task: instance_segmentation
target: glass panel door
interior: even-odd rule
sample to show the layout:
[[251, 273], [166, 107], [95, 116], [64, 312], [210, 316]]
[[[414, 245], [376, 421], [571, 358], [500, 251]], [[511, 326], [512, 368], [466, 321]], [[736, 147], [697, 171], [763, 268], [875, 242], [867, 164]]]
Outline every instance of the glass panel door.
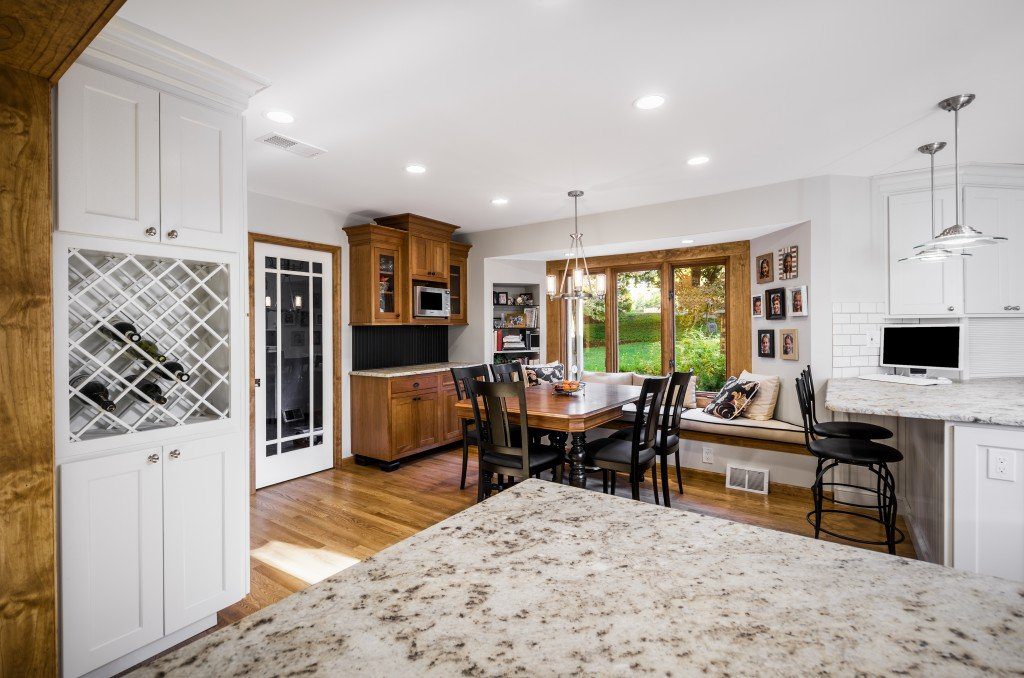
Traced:
[[698, 390], [713, 391], [720, 389], [726, 378], [726, 266], [721, 264], [694, 266], [678, 266], [673, 269], [674, 323], [674, 351], [675, 369], [682, 371], [693, 369]]
[[256, 487], [261, 487], [332, 467], [333, 380], [324, 376], [333, 374], [331, 332], [332, 322], [330, 297], [333, 286], [330, 254], [314, 251], [256, 243], [257, 286], [254, 292], [257, 303], [263, 302], [256, 315], [256, 413], [264, 422], [257, 421]]
[[661, 333], [661, 274], [659, 269], [621, 272], [616, 274], [616, 293], [618, 340], [618, 371], [655, 375], [662, 373]]

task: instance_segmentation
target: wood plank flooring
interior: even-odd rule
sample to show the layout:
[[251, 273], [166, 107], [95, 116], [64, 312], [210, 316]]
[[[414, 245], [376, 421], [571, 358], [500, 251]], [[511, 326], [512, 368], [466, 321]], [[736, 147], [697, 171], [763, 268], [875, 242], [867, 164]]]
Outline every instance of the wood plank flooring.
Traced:
[[[342, 469], [326, 471], [257, 491], [251, 501], [251, 594], [220, 613], [218, 627], [234, 622], [426, 528], [473, 504], [476, 496], [475, 465], [471, 449], [470, 472], [466, 490], [459, 490], [461, 447], [455, 447], [408, 461], [392, 474], [381, 472], [376, 466], [360, 467], [348, 460]], [[672, 473], [672, 509], [679, 508], [810, 537], [814, 532], [804, 519], [812, 504], [810, 489], [774, 486], [767, 496], [725, 489], [722, 477], [684, 469], [684, 495], [679, 495]], [[882, 531], [845, 518], [830, 523], [841, 531], [863, 538], [879, 539]], [[915, 554], [909, 538], [896, 548], [899, 555], [914, 558]], [[642, 492], [643, 501], [654, 502], [649, 479]], [[629, 486], [620, 478], [616, 494], [629, 497]], [[600, 491], [600, 475], [590, 477], [588, 487]], [[907, 534], [907, 529], [901, 518], [898, 525]]]

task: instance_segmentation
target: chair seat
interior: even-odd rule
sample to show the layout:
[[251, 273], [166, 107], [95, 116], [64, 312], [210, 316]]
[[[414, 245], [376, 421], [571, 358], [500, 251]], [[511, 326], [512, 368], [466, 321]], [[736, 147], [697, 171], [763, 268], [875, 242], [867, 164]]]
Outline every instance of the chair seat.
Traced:
[[809, 447], [810, 451], [817, 456], [838, 461], [843, 463], [862, 464], [896, 463], [903, 460], [902, 453], [891, 447], [870, 441], [844, 438], [825, 438], [810, 442]]
[[[530, 453], [530, 468], [531, 472], [545, 469], [555, 465], [561, 457], [561, 451], [551, 446], [543, 445], [539, 446], [531, 446]], [[483, 461], [489, 464], [515, 469], [522, 469], [521, 457], [506, 454], [487, 452], [482, 455]]]
[[860, 422], [824, 422], [815, 424], [813, 428], [815, 434], [820, 436], [829, 437], [849, 438], [867, 440], [873, 440], [888, 439], [893, 437], [892, 431], [881, 426]]
[[[631, 462], [632, 450], [632, 440], [623, 440], [610, 437], [598, 439], [586, 443], [585, 448], [587, 463], [594, 463], [607, 462], [629, 466]], [[638, 459], [641, 465], [647, 464], [656, 456], [653, 449], [647, 448], [639, 452]]]
[[[656, 452], [672, 450], [679, 444], [679, 439], [678, 435], [670, 434], [667, 438], [667, 443], [665, 443], [663, 433], [660, 429], [656, 433], [656, 439], [655, 444]], [[613, 433], [610, 437], [620, 440], [631, 440], [632, 434], [632, 429], [621, 429]]]

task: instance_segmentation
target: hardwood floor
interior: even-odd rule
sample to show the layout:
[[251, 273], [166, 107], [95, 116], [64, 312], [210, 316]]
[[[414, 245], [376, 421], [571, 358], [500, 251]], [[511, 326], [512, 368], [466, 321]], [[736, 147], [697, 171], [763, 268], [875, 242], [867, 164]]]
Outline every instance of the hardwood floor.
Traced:
[[[382, 473], [376, 466], [360, 467], [348, 460], [342, 470], [330, 470], [256, 491], [251, 500], [251, 593], [243, 600], [220, 613], [218, 629], [371, 555], [475, 503], [475, 464], [471, 454], [469, 479], [466, 490], [459, 491], [461, 452], [460, 446], [403, 462], [398, 472]], [[722, 477], [684, 469], [684, 495], [679, 495], [672, 477], [672, 509], [679, 508], [810, 537], [814, 533], [804, 518], [812, 503], [809, 489], [773, 486], [769, 496], [724, 489]], [[880, 538], [881, 532], [847, 518], [830, 523], [844, 532], [864, 538]], [[898, 556], [916, 557], [909, 538], [897, 547]], [[587, 487], [601, 491], [600, 475], [589, 477]], [[642, 492], [643, 501], [654, 502], [649, 479]], [[629, 486], [620, 478], [616, 494], [629, 497]], [[898, 527], [908, 533], [901, 518]]]

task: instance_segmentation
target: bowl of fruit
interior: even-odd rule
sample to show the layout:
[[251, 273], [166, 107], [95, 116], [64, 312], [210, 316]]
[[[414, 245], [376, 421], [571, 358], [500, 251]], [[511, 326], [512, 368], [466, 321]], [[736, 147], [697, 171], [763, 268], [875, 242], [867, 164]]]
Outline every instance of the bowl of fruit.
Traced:
[[567, 395], [582, 395], [585, 387], [585, 383], [575, 380], [564, 380], [554, 384], [554, 389], [556, 393]]

